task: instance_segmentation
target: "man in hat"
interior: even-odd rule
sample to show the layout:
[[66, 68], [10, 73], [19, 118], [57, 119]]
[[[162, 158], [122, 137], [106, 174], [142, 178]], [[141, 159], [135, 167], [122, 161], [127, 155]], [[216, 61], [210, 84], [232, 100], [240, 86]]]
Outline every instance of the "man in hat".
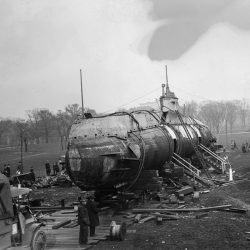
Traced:
[[90, 224], [90, 236], [95, 236], [95, 227], [99, 225], [99, 217], [98, 215], [99, 209], [98, 209], [94, 200], [94, 196], [92, 195], [91, 195], [87, 198], [87, 202], [86, 206], [88, 211], [89, 220]]
[[88, 230], [89, 222], [88, 213], [85, 205], [81, 198], [82, 197], [78, 197], [78, 200], [80, 203], [78, 207], [78, 224], [80, 225], [79, 238], [79, 243], [80, 245], [87, 244], [88, 240]]

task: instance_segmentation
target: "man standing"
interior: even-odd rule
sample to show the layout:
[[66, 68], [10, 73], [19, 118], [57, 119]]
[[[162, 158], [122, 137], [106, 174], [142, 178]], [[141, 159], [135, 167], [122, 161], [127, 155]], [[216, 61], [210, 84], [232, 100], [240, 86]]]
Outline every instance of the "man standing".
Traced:
[[99, 209], [98, 209], [94, 200], [94, 196], [89, 196], [87, 202], [86, 206], [88, 211], [89, 220], [90, 224], [90, 236], [95, 236], [95, 227], [99, 225], [99, 217], [98, 215]]
[[34, 183], [36, 179], [33, 167], [31, 167], [30, 170], [30, 176], [31, 184], [33, 184]]
[[88, 213], [85, 205], [81, 199], [81, 197], [79, 197], [78, 200], [80, 203], [78, 207], [78, 224], [80, 225], [79, 238], [79, 243], [80, 245], [85, 244], [87, 244], [88, 240], [88, 230], [89, 222]]
[[21, 161], [19, 161], [16, 172], [16, 175], [20, 175], [21, 173], [22, 165]]
[[53, 165], [53, 175], [56, 176], [57, 174], [57, 170], [58, 166], [56, 161]]
[[51, 170], [49, 161], [47, 160], [45, 164], [46, 172], [47, 176], [50, 176]]

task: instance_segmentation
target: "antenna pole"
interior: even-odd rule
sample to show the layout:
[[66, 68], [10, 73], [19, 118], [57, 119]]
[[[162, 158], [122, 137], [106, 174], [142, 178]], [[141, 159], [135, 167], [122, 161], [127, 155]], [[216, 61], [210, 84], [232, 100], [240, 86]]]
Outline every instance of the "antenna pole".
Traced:
[[81, 89], [81, 95], [82, 109], [82, 118], [84, 118], [84, 112], [83, 99], [83, 94], [82, 81], [82, 71], [80, 68], [80, 75]]
[[167, 93], [169, 89], [168, 78], [167, 65], [165, 65], [166, 73], [166, 91]]

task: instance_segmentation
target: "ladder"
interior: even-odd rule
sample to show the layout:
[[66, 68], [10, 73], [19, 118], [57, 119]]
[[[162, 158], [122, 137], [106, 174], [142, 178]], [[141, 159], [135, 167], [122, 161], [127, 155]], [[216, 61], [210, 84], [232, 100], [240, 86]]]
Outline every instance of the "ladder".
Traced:
[[[213, 164], [212, 168], [213, 167], [222, 172], [223, 173], [225, 172], [226, 164], [228, 164], [228, 162], [223, 158], [218, 155], [202, 144], [199, 144], [199, 148], [204, 151], [209, 155], [211, 156], [214, 161], [217, 161]], [[219, 162], [220, 165], [218, 166], [216, 163], [217, 162]]]
[[207, 170], [209, 167], [206, 162], [204, 158], [203, 157], [202, 153], [200, 152], [198, 148], [193, 141], [190, 133], [185, 123], [184, 122], [182, 117], [178, 110], [174, 111], [176, 112], [177, 116], [179, 119], [185, 131], [187, 136], [191, 143], [196, 155], [200, 162], [202, 166], [202, 167], [205, 171], [208, 178], [211, 178], [211, 176], [209, 172]]
[[180, 166], [184, 168], [184, 172], [187, 176], [200, 183], [204, 186], [209, 187], [212, 185], [206, 180], [201, 177], [200, 176], [201, 171], [199, 170], [187, 161], [180, 156], [178, 154], [174, 153], [171, 159], [172, 162], [175, 163]]

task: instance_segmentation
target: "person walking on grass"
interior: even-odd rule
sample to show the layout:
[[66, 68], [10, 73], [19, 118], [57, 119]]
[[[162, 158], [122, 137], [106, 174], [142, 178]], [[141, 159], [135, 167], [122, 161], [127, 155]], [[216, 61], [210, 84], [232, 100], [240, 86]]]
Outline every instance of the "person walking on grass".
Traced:
[[94, 195], [93, 197], [92, 195], [87, 198], [87, 202], [86, 206], [88, 211], [89, 220], [90, 224], [90, 236], [95, 236], [95, 227], [99, 225], [99, 218], [98, 213], [100, 210], [98, 209], [94, 200]]
[[79, 238], [79, 244], [82, 245], [87, 244], [88, 240], [88, 232], [89, 220], [88, 213], [87, 209], [85, 205], [85, 201], [82, 201], [81, 197], [78, 197], [79, 204], [78, 209], [78, 225], [80, 225]]

